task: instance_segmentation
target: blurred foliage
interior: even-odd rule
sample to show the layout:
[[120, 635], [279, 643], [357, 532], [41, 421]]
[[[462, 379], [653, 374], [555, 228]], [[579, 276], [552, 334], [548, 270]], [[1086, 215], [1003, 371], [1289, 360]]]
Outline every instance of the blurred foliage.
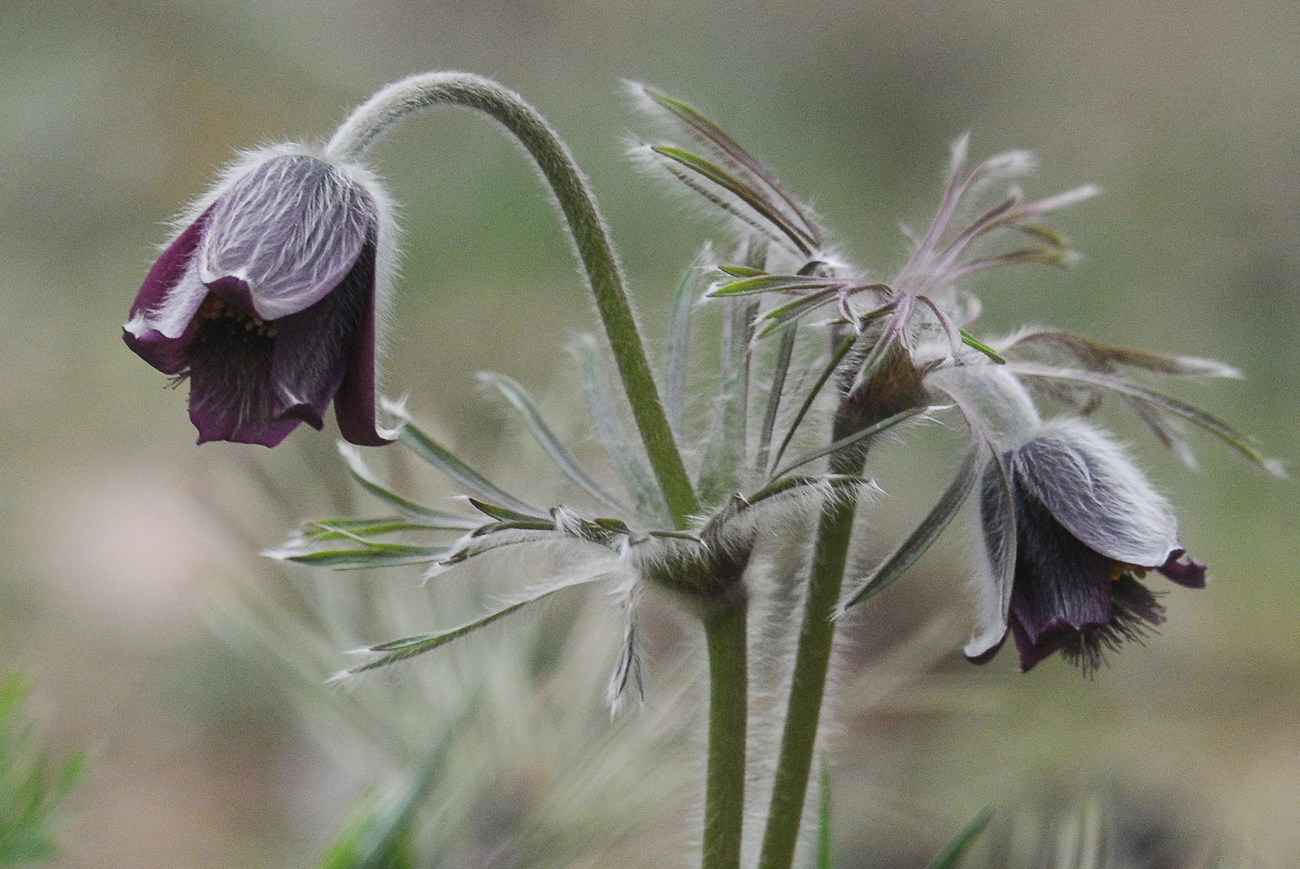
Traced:
[[67, 796], [82, 776], [85, 768], [85, 754], [77, 752], [61, 762], [50, 757], [31, 717], [29, 706], [30, 687], [17, 675], [0, 680], [0, 866], [18, 866], [51, 859], [57, 854], [55, 827]]

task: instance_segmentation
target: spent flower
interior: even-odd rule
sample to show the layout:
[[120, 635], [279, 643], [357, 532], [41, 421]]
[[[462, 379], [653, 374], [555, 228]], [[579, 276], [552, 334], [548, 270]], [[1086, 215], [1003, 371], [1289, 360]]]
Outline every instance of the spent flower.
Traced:
[[387, 197], [373, 175], [358, 165], [330, 161], [301, 146], [285, 145], [247, 153], [218, 184], [194, 205], [183, 227], [155, 262], [135, 299], [122, 336], [130, 348], [157, 369], [190, 384], [189, 414], [202, 442], [222, 440], [276, 446], [301, 422], [321, 429], [325, 410], [333, 400], [342, 435], [353, 444], [375, 446], [389, 442], [375, 423], [375, 364], [377, 321], [389, 291], [393, 230]]

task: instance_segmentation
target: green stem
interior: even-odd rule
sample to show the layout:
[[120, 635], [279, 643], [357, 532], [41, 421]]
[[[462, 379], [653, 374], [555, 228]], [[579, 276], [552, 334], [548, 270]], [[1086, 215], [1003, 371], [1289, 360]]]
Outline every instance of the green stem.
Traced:
[[[804, 809], [834, 639], [835, 623], [833, 616], [839, 601], [857, 507], [854, 501], [837, 501], [820, 516], [810, 571], [804, 617], [798, 643], [783, 734], [759, 869], [788, 869], [792, 865]], [[830, 470], [835, 474], [860, 475], [865, 462], [865, 449], [853, 447], [831, 455]], [[850, 435], [859, 424], [849, 422], [837, 415], [831, 442]]]
[[511, 132], [533, 157], [554, 194], [569, 229], [595, 301], [646, 452], [676, 527], [686, 528], [699, 507], [686, 469], [671, 432], [626, 292], [623, 276], [590, 187], [563, 141], [540, 114], [514, 92], [489, 79], [463, 72], [439, 72], [413, 76], [383, 89], [351, 114], [324, 149], [326, 158], [348, 163], [359, 160], [381, 135], [411, 113], [435, 106], [450, 105], [476, 109], [493, 117]]
[[739, 869], [743, 828], [748, 704], [747, 695], [747, 604], [743, 599], [706, 614], [703, 618], [710, 669], [710, 698], [707, 775], [702, 868], [707, 869]]

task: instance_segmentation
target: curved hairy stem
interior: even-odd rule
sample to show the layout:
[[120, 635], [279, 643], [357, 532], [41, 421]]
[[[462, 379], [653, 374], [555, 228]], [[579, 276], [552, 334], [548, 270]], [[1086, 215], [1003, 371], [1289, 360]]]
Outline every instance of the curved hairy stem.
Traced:
[[479, 110], [494, 118], [519, 140], [536, 162], [556, 198], [572, 237], [596, 304], [646, 452], [675, 524], [684, 529], [699, 506], [665, 413], [633, 315], [621, 270], [590, 187], [563, 141], [540, 114], [514, 92], [489, 79], [464, 72], [438, 72], [412, 76], [382, 90], [352, 113], [325, 147], [325, 156], [344, 163], [358, 160], [387, 131], [411, 113], [436, 106], [449, 105]]

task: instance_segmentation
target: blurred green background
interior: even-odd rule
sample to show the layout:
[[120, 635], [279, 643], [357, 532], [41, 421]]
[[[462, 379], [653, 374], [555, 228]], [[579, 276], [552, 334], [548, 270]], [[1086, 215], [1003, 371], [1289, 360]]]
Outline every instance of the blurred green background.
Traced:
[[[0, 314], [10, 325], [0, 353], [0, 637], [4, 670], [27, 670], [57, 745], [91, 747], [93, 770], [74, 801], [61, 866], [310, 866], [368, 772], [341, 740], [323, 744], [212, 611], [236, 581], [262, 581], [256, 549], [278, 542], [293, 523], [280, 511], [240, 537], [219, 514], [261, 515], [243, 481], [266, 476], [312, 516], [345, 489], [328, 430], [296, 433], [285, 451], [193, 443], [182, 394], [123, 348], [118, 329], [169, 219], [240, 146], [326, 136], [351, 107], [386, 82], [423, 69], [460, 68], [494, 76], [535, 102], [567, 138], [601, 198], [651, 334], [657, 335], [670, 287], [712, 225], [625, 162], [628, 131], [647, 128], [627, 103], [619, 79], [642, 80], [701, 106], [817, 205], [848, 260], [887, 274], [906, 253], [896, 224], [928, 218], [952, 138], [973, 130], [973, 156], [1024, 146], [1042, 155], [1032, 194], [1097, 182], [1107, 194], [1056, 219], [1086, 258], [1071, 272], [1023, 271], [980, 286], [992, 328], [1035, 322], [1071, 327], [1110, 342], [1223, 358], [1248, 373], [1244, 383], [1189, 384], [1183, 394], [1258, 435], [1268, 451], [1295, 466], [1300, 307], [1300, 8], [1290, 0], [1052, 4], [983, 0], [936, 2], [579, 3], [491, 0], [475, 4], [277, 0], [86, 3], [0, 2]], [[918, 865], [982, 804], [1041, 807], [1099, 792], [1130, 816], [1165, 819], [1168, 836], [1185, 842], [1186, 861], [1132, 865], [1207, 865], [1207, 837], [1241, 842], [1261, 867], [1292, 867], [1300, 857], [1300, 657], [1296, 493], [1206, 438], [1196, 441], [1203, 469], [1191, 474], [1143, 439], [1139, 451], [1179, 508], [1186, 545], [1214, 571], [1209, 590], [1166, 597], [1171, 619], [1160, 636], [1087, 681], [1056, 660], [1021, 678], [1007, 655], [988, 668], [966, 667], [958, 653], [968, 627], [960, 539], [925, 560], [923, 575], [873, 604], [854, 663], [869, 668], [891, 649], [915, 652], [915, 679], [882, 699], [888, 679], [846, 677], [868, 699], [846, 699], [836, 814], [844, 866]], [[516, 148], [484, 119], [446, 111], [410, 122], [373, 153], [403, 211], [407, 243], [386, 383], [474, 457], [488, 457], [500, 417], [476, 397], [473, 372], [494, 367], [545, 393], [572, 333], [594, 327], [549, 203]], [[326, 479], [293, 492], [306, 467]], [[933, 616], [952, 630], [916, 635]], [[900, 531], [907, 517], [885, 514], [880, 526]]]

